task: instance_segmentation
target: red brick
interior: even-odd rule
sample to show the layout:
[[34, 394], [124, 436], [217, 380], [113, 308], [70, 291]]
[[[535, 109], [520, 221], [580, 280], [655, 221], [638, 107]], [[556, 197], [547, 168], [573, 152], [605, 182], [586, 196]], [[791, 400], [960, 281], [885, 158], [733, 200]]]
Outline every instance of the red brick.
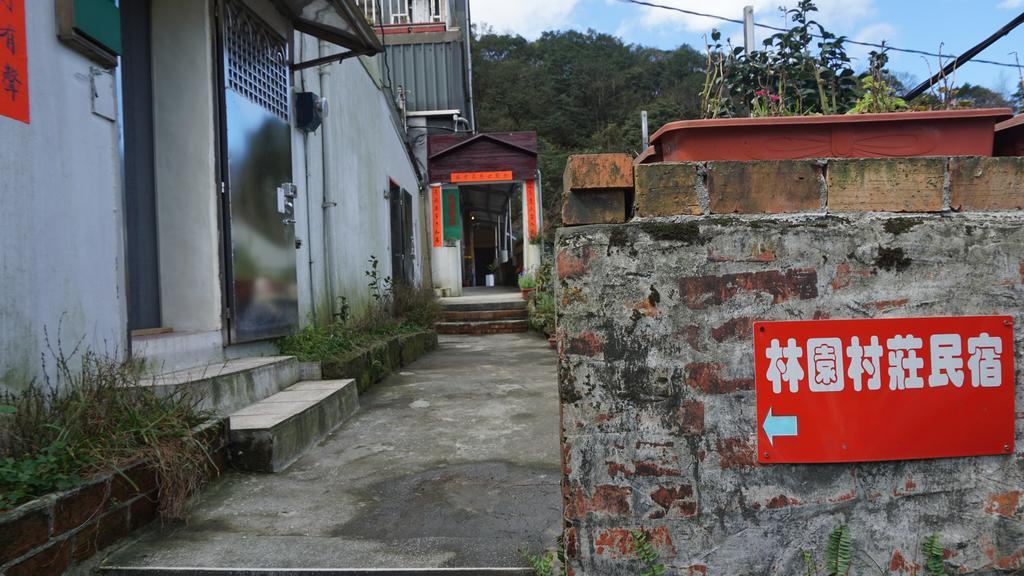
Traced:
[[699, 179], [698, 170], [699, 165], [695, 163], [659, 163], [636, 166], [636, 180], [635, 193], [636, 215], [641, 217], [656, 216], [698, 215], [702, 214], [697, 188]]
[[90, 484], [69, 493], [61, 497], [54, 506], [54, 521], [53, 534], [57, 536], [82, 525], [99, 516], [104, 510], [107, 503], [109, 480], [105, 480]]
[[15, 517], [15, 512], [8, 512], [0, 517], [0, 532], [3, 536], [0, 540], [0, 566], [47, 542], [50, 534], [50, 508], [42, 503], [30, 505], [29, 509], [22, 509]]
[[[628, 558], [634, 556], [634, 543], [631, 530], [624, 528], [607, 528], [597, 533], [594, 542], [594, 548], [597, 555], [613, 558]], [[676, 553], [668, 528], [664, 525], [644, 530], [648, 541], [664, 559], [674, 557]]]
[[148, 495], [143, 495], [131, 503], [129, 511], [129, 531], [133, 531], [148, 524], [157, 518], [159, 514], [159, 504], [157, 498], [157, 493], [154, 492]]
[[589, 268], [589, 262], [592, 256], [592, 251], [589, 247], [585, 247], [581, 252], [579, 256], [575, 255], [564, 249], [559, 249], [556, 259], [556, 268], [559, 279], [572, 279], [579, 278], [585, 275]]
[[597, 356], [603, 352], [605, 342], [598, 335], [588, 332], [569, 338], [566, 348], [567, 353], [591, 357]]
[[943, 190], [945, 178], [945, 158], [906, 158], [902, 159], [880, 159], [830, 160], [827, 171], [828, 205], [829, 211], [937, 212], [943, 210]]
[[633, 163], [632, 159], [629, 155], [622, 153], [604, 153], [602, 154], [581, 154], [571, 155], [567, 158], [565, 171], [563, 175], [563, 192], [573, 192], [591, 190], [632, 189], [634, 184]]
[[985, 513], [1011, 518], [1015, 518], [1019, 517], [1017, 511], [1020, 504], [1023, 492], [1019, 490], [1015, 490], [1000, 493], [990, 494], [986, 500]]
[[631, 509], [632, 488], [627, 487], [608, 485], [601, 485], [596, 487], [591, 497], [587, 498], [584, 494], [582, 489], [577, 489], [575, 493], [576, 517], [582, 517], [589, 513], [620, 516], [629, 514]]
[[795, 499], [781, 494], [770, 499], [765, 506], [768, 509], [778, 509], [793, 506], [798, 506], [802, 504], [802, 502], [796, 499]]
[[75, 564], [79, 564], [90, 558], [100, 551], [122, 539], [128, 534], [128, 508], [122, 508], [104, 515], [89, 524], [74, 535], [74, 544], [73, 559]]
[[592, 224], [613, 224], [622, 223], [627, 220], [626, 194], [622, 191], [592, 191], [590, 192], [571, 192], [563, 195], [562, 216], [562, 225], [573, 226]]
[[729, 379], [723, 379], [720, 375], [721, 365], [714, 363], [690, 363], [685, 368], [685, 385], [709, 394], [725, 394], [739, 391], [752, 390], [754, 386], [753, 378]]
[[704, 432], [705, 416], [705, 407], [703, 403], [698, 401], [684, 401], [677, 412], [678, 424], [678, 432], [684, 436], [700, 435]]
[[994, 158], [972, 157], [950, 158], [951, 209], [956, 210], [997, 211], [1024, 209], [1024, 159], [1018, 157]]
[[722, 469], [728, 469], [745, 468], [757, 466], [755, 450], [747, 440], [743, 438], [724, 438], [716, 441], [716, 451], [719, 455], [720, 459], [720, 465]]
[[702, 310], [714, 305], [720, 305], [731, 299], [740, 291], [766, 293], [772, 296], [772, 304], [778, 304], [795, 298], [802, 300], [817, 298], [817, 274], [815, 269], [790, 269], [785, 271], [777, 270], [709, 276], [685, 277], [679, 280], [681, 300], [689, 309]]
[[54, 575], [62, 574], [70, 565], [71, 556], [70, 552], [71, 548], [70, 540], [67, 539], [54, 543], [17, 564], [11, 566], [6, 572], [6, 576], [31, 576]]
[[885, 300], [881, 301], [869, 302], [865, 304], [865, 307], [873, 308], [875, 310], [879, 312], [885, 312], [900, 308], [906, 305], [909, 301], [906, 297], [901, 299]]
[[139, 495], [151, 492], [157, 488], [157, 473], [154, 467], [145, 462], [139, 462], [113, 475], [111, 480], [110, 503], [114, 505], [126, 503]]
[[578, 538], [576, 528], [570, 527], [565, 529], [563, 543], [564, 541], [564, 547], [566, 558], [573, 559], [578, 558]]
[[680, 518], [694, 516], [696, 512], [696, 504], [693, 500], [693, 491], [691, 485], [677, 485], [673, 486], [659, 486], [650, 494], [651, 500], [661, 508], [652, 512], [649, 517], [653, 519], [662, 518]]
[[805, 161], [754, 161], [750, 162], [710, 162], [707, 166], [708, 177], [707, 182], [711, 214], [733, 213], [783, 213], [816, 212], [821, 210], [821, 168], [817, 163]]
[[668, 462], [657, 463], [643, 460], [634, 460], [628, 465], [611, 461], [606, 462], [608, 469], [609, 475], [613, 477], [620, 476], [625, 478], [644, 477], [676, 477], [682, 474], [681, 470], [677, 467]]
[[753, 336], [753, 323], [759, 319], [751, 317], [739, 317], [730, 320], [723, 324], [711, 330], [711, 337], [720, 343], [729, 340], [751, 340]]
[[854, 277], [865, 278], [872, 276], [871, 269], [860, 267], [854, 269], [849, 262], [843, 262], [838, 265], [834, 276], [830, 284], [831, 288], [835, 291], [848, 287], [851, 283]]

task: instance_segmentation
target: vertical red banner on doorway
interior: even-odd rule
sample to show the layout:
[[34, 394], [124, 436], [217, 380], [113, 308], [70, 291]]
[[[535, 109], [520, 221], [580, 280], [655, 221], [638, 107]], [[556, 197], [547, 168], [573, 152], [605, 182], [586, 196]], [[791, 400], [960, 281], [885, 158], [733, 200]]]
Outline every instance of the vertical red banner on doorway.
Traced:
[[29, 124], [29, 86], [25, 14], [25, 0], [0, 0], [0, 114]]
[[439, 248], [444, 246], [443, 233], [443, 220], [442, 191], [441, 186], [432, 186], [431, 189], [432, 229], [433, 246]]
[[526, 197], [526, 208], [528, 227], [528, 240], [532, 240], [537, 234], [537, 217], [536, 194], [536, 187], [534, 179], [525, 181], [524, 193]]

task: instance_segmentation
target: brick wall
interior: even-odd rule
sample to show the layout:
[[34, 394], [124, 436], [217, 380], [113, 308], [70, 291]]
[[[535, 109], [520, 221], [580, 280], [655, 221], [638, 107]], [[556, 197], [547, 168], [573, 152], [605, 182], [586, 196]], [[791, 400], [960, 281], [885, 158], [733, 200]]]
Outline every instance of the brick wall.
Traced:
[[[54, 576], [71, 573], [82, 573], [88, 569], [94, 556], [157, 518], [159, 506], [157, 473], [146, 461], [140, 461], [126, 467], [121, 473], [103, 474], [70, 491], [49, 495], [0, 514], [0, 574], [7, 576]], [[218, 476], [226, 464], [227, 448], [227, 424], [223, 421], [204, 430], [203, 434], [211, 455], [209, 474], [210, 478]]]
[[862, 573], [878, 573], [866, 556], [896, 574], [921, 573], [920, 539], [939, 531], [951, 566], [962, 573], [993, 574], [1024, 570], [1024, 393], [1017, 387], [1017, 452], [1006, 456], [832, 465], [761, 465], [757, 464], [752, 329], [753, 321], [1005, 314], [1016, 316], [1018, 375], [1024, 364], [1024, 211], [1024, 160], [923, 158], [904, 160], [855, 160], [652, 164], [637, 167], [633, 210], [612, 223], [561, 228], [557, 241], [559, 381], [562, 415], [563, 490], [567, 549], [575, 575], [638, 574], [629, 530], [643, 528], [674, 574], [803, 574], [801, 549], [823, 552], [825, 536], [841, 522], [851, 525]]

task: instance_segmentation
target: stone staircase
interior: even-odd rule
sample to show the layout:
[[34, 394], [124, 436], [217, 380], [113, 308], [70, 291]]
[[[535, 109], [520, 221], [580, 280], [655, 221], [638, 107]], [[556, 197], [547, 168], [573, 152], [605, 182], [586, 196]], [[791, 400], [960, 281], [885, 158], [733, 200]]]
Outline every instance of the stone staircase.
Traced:
[[479, 335], [524, 332], [528, 331], [528, 314], [525, 300], [506, 299], [499, 301], [473, 302], [474, 301], [460, 302], [457, 297], [443, 301], [443, 321], [437, 324], [436, 329], [439, 334], [456, 334]]
[[290, 356], [273, 356], [234, 359], [153, 376], [143, 381], [143, 385], [150, 386], [159, 394], [166, 395], [187, 390], [201, 400], [198, 407], [211, 411], [228, 422], [229, 434], [229, 464], [236, 469], [259, 472], [276, 472], [284, 469], [293, 462], [307, 449], [325, 437], [353, 414], [358, 408], [357, 386], [354, 380], [319, 380], [316, 370]]

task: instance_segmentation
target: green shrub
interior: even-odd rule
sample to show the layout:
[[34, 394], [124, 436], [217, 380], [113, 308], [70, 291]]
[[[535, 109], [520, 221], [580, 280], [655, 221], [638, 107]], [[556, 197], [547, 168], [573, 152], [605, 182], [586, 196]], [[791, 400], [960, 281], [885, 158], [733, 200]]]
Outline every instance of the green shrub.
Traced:
[[210, 414], [198, 409], [198, 400], [185, 386], [162, 398], [142, 383], [139, 365], [86, 351], [76, 361], [77, 349], [67, 356], [61, 351], [51, 351], [55, 366], [55, 381], [30, 382], [23, 392], [0, 395], [0, 402], [7, 414], [0, 418], [0, 508], [7, 508], [54, 491], [70, 489], [81, 480], [97, 474], [117, 470], [139, 459], [149, 460], [158, 471], [161, 512], [168, 519], [184, 518], [188, 499], [201, 485], [212, 462], [201, 439], [195, 433], [196, 427], [209, 420]]
[[554, 296], [550, 292], [537, 290], [532, 293], [528, 305], [529, 324], [532, 329], [551, 337], [555, 332], [556, 317]]
[[429, 329], [433, 328], [440, 319], [443, 313], [443, 309], [433, 290], [429, 288], [401, 284], [394, 287], [392, 295], [392, 313], [395, 319]]
[[519, 289], [524, 290], [536, 288], [537, 284], [535, 276], [530, 272], [524, 272], [519, 275], [518, 280]]

